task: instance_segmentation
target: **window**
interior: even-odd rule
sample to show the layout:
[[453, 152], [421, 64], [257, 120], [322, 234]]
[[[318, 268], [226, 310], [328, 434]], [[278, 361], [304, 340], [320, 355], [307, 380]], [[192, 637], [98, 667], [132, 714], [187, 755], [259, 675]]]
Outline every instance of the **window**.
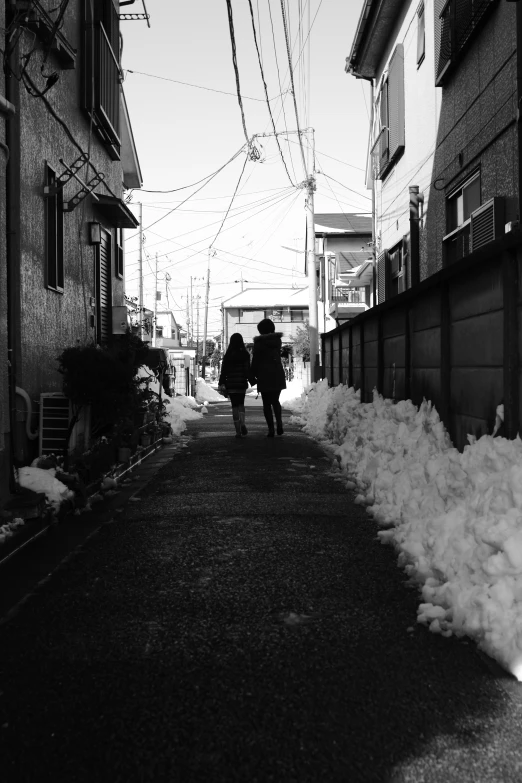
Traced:
[[425, 55], [425, 11], [424, 0], [422, 0], [417, 10], [417, 65], [420, 66], [424, 59]]
[[481, 200], [480, 172], [477, 172], [471, 177], [453, 193], [448, 197], [447, 202], [446, 214], [447, 218], [447, 229], [448, 233], [463, 225], [469, 219], [472, 212], [480, 206]]
[[63, 192], [58, 183], [56, 174], [52, 168], [46, 165], [46, 184], [50, 190], [46, 198], [46, 264], [47, 268], [46, 283], [47, 287], [60, 292], [64, 290], [63, 240]]
[[305, 318], [304, 315], [304, 311], [302, 310], [291, 309], [290, 312], [290, 316], [291, 322], [304, 322]]
[[394, 296], [399, 294], [406, 290], [407, 286], [407, 277], [409, 242], [409, 237], [407, 234], [400, 242], [391, 249], [383, 251], [377, 259], [377, 295], [379, 304]]
[[157, 338], [163, 338], [163, 334], [164, 328], [163, 326], [156, 326], [156, 331], [155, 329], [156, 337]]
[[383, 78], [377, 97], [375, 114], [377, 122], [374, 132], [375, 141], [371, 153], [373, 159], [374, 175], [376, 179], [383, 179], [403, 153], [405, 145], [405, 117], [404, 94], [404, 46], [400, 43], [396, 47], [390, 60], [387, 74]]
[[435, 12], [435, 28], [436, 86], [443, 85], [446, 76], [460, 59], [461, 54], [476, 30], [494, 4], [495, 0], [435, 0], [434, 6]]
[[406, 288], [405, 259], [403, 249], [403, 242], [401, 241], [396, 247], [389, 251], [388, 257], [389, 271], [389, 279], [390, 297], [403, 292]]
[[83, 107], [92, 117], [95, 128], [105, 143], [110, 156], [115, 160], [119, 159], [120, 140], [119, 135], [120, 120], [119, 116], [120, 106], [120, 91], [121, 71], [119, 63], [119, 13], [114, 0], [94, 0], [94, 4], [87, 0], [84, 5], [84, 15], [83, 84]]
[[446, 216], [447, 234], [444, 238], [444, 264], [450, 264], [469, 254], [469, 250], [471, 214], [481, 205], [481, 189], [480, 172], [476, 172], [448, 196], [446, 203]]
[[117, 278], [123, 278], [124, 273], [123, 256], [123, 230], [120, 228], [116, 228], [116, 241], [115, 264], [115, 273]]

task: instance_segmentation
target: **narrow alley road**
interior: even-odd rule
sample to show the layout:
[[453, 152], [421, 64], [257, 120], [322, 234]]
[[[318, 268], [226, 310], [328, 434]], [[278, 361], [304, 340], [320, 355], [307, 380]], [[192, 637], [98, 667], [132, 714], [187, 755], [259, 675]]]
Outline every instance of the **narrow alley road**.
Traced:
[[381, 782], [502, 783], [522, 780], [521, 703], [516, 686], [509, 687], [482, 662], [472, 645], [432, 635], [416, 623], [417, 592], [407, 587], [393, 551], [377, 543], [375, 525], [330, 472], [330, 461], [317, 444], [288, 423], [284, 437], [266, 439], [260, 401], [247, 400], [248, 437], [234, 439], [229, 404], [213, 406], [205, 418], [189, 425], [190, 444], [161, 469], [144, 492], [94, 535], [0, 629], [0, 778], [3, 782], [131, 783], [141, 781], [192, 783]]

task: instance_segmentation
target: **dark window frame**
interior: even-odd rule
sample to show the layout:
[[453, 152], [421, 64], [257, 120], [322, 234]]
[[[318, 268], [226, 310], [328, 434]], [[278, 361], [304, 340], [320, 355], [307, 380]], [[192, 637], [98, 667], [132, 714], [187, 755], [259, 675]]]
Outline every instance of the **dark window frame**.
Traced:
[[114, 256], [115, 262], [115, 276], [120, 279], [123, 279], [124, 275], [124, 264], [123, 241], [123, 229], [119, 228], [116, 228], [115, 235], [115, 252]]
[[[481, 171], [479, 167], [472, 172], [447, 194], [445, 203], [446, 213], [446, 234], [443, 238], [443, 265], [447, 266], [468, 255], [470, 251], [471, 214], [483, 204], [482, 193]], [[465, 191], [478, 181], [479, 187], [479, 204], [465, 205], [464, 201]], [[455, 203], [458, 217], [458, 199], [462, 195], [462, 221], [458, 222], [452, 220], [451, 213]]]
[[[57, 187], [57, 191], [45, 197], [46, 243], [46, 275], [45, 284], [47, 288], [58, 293], [64, 293], [64, 243], [63, 239], [64, 231], [63, 191], [61, 187]], [[58, 176], [56, 172], [50, 165], [46, 163], [45, 181], [49, 188], [55, 187], [58, 182]]]
[[399, 160], [405, 150], [405, 90], [404, 67], [404, 44], [397, 44], [393, 52], [388, 65], [388, 69], [381, 81], [378, 96], [379, 130], [371, 151], [374, 163], [374, 175], [376, 179], [384, 180]]
[[470, 42], [474, 37], [476, 32], [499, 0], [444, 0], [435, 0], [434, 8], [435, 12], [435, 86], [442, 86], [448, 77], [461, 60]]

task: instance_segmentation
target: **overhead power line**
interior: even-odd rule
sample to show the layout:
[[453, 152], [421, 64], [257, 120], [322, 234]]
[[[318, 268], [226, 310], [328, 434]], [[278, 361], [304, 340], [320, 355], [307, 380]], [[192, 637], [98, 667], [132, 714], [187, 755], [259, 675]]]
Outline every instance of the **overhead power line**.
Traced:
[[[235, 97], [237, 97], [235, 93], [230, 92], [194, 84], [157, 75], [151, 74], [129, 69], [125, 69], [125, 72], [129, 73], [142, 75], [147, 77], [179, 84], [186, 86], [203, 90], [210, 91]], [[258, 102], [263, 102], [264, 98], [256, 98], [249, 96], [241, 95], [242, 100], [250, 100]], [[281, 96], [276, 96], [272, 99], [267, 100], [273, 100]]]
[[264, 74], [260, 51], [257, 39], [252, 0], [248, 0], [250, 10], [253, 34], [258, 58], [259, 66], [264, 88], [267, 106], [277, 144], [283, 164], [289, 180], [292, 185], [294, 184], [290, 176], [286, 162], [283, 155], [282, 149], [280, 145], [275, 123], [268, 96], [268, 90]]
[[245, 137], [249, 150], [250, 148], [250, 141], [246, 126], [246, 122], [240, 89], [239, 72], [237, 62], [236, 47], [234, 30], [232, 4], [230, 0], [226, 0], [228, 13], [229, 27], [232, 52], [232, 58], [236, 82], [237, 96], [242, 118], [242, 123]]
[[289, 72], [292, 90], [291, 90], [293, 99], [296, 121], [296, 126], [299, 134], [298, 136], [302, 158], [304, 173], [306, 178], [308, 175], [306, 163], [306, 159], [302, 142], [299, 121], [298, 109], [296, 100], [294, 78], [291, 56], [290, 45], [284, 0], [280, 0], [281, 10], [283, 21], [284, 32], [288, 61]]

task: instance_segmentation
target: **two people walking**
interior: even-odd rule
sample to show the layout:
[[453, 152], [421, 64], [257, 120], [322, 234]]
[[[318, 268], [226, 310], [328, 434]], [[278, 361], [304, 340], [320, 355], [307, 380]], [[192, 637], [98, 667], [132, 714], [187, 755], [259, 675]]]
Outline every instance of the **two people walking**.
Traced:
[[281, 359], [282, 333], [275, 331], [275, 324], [271, 319], [265, 318], [257, 326], [259, 336], [254, 337], [252, 363], [241, 334], [236, 333], [231, 336], [229, 346], [223, 360], [219, 383], [219, 387], [224, 387], [231, 401], [234, 424], [236, 431], [236, 438], [240, 438], [248, 433], [245, 423], [244, 397], [249, 384], [256, 385], [263, 401], [263, 410], [268, 429], [267, 437], [274, 437], [277, 427], [277, 434], [282, 435], [284, 431], [282, 421], [282, 411], [279, 397], [282, 390], [286, 388], [286, 381]]

